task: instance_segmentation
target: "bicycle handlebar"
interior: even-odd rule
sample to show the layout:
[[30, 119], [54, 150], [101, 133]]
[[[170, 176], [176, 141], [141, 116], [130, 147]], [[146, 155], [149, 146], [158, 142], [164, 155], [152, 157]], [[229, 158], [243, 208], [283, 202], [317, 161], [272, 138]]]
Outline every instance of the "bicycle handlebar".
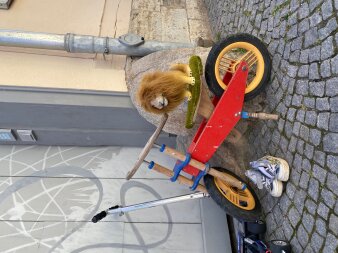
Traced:
[[116, 206], [110, 207], [110, 208], [99, 213], [94, 216], [91, 221], [94, 223], [96, 223], [104, 218], [109, 214], [109, 210], [117, 209], [121, 206], [118, 205], [114, 205]]
[[96, 223], [101, 220], [107, 216], [107, 212], [105, 211], [103, 211], [97, 214], [92, 218], [92, 222], [95, 223]]

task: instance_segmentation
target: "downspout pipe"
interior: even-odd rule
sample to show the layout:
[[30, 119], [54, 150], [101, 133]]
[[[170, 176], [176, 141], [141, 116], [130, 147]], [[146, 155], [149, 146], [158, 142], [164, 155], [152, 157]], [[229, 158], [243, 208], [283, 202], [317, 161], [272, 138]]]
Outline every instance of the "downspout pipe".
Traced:
[[101, 37], [86, 35], [79, 35], [68, 33], [64, 35], [58, 34], [41, 33], [21, 31], [5, 30], [0, 30], [0, 46], [30, 48], [66, 51], [70, 53], [99, 53], [135, 56], [143, 56], [158, 51], [179, 48], [191, 48], [196, 46], [190, 43], [168, 42], [150, 41], [146, 41], [140, 36], [141, 40], [137, 43], [132, 43], [130, 44], [121, 42], [121, 40], [109, 37]]

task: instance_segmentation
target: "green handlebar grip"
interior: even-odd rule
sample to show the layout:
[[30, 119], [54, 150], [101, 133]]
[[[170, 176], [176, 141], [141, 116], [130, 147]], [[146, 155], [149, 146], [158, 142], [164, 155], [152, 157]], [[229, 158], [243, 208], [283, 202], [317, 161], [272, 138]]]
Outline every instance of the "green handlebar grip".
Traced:
[[199, 101], [201, 94], [201, 76], [203, 73], [203, 67], [201, 59], [199, 56], [194, 55], [190, 58], [189, 62], [189, 66], [192, 72], [192, 75], [195, 79], [195, 85], [189, 85], [189, 92], [190, 90], [192, 96], [191, 100], [188, 101], [188, 108], [186, 118], [186, 123], [185, 127], [189, 129], [193, 127], [196, 113], [197, 108], [198, 110]]

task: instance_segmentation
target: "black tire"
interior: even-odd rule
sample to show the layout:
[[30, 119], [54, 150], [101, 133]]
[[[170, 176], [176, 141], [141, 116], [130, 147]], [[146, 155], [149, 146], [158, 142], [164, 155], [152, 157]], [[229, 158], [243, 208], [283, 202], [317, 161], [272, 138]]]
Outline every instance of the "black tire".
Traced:
[[[255, 201], [255, 207], [251, 210], [246, 210], [236, 206], [225, 197], [223, 195], [219, 190], [215, 183], [214, 177], [208, 174], [204, 178], [205, 185], [208, 192], [212, 199], [229, 215], [241, 220], [249, 222], [253, 222], [260, 219], [261, 213], [261, 206], [259, 201], [255, 193], [251, 187], [247, 183], [247, 188], [252, 194]], [[226, 173], [234, 177], [243, 182], [246, 182], [232, 172], [226, 169], [219, 167], [213, 167], [213, 169]]]
[[252, 234], [257, 235], [263, 235], [266, 231], [266, 223], [263, 221], [261, 220], [256, 221], [258, 222], [247, 222], [247, 231]]
[[216, 61], [219, 55], [223, 49], [227, 46], [236, 42], [246, 42], [251, 44], [255, 46], [259, 50], [263, 57], [264, 63], [264, 72], [263, 76], [261, 80], [255, 89], [245, 94], [245, 100], [247, 101], [254, 98], [256, 96], [263, 90], [270, 80], [272, 64], [270, 56], [268, 51], [265, 45], [257, 38], [249, 34], [242, 34], [238, 34], [232, 35], [219, 42], [213, 46], [207, 58], [205, 69], [205, 78], [210, 90], [219, 98], [223, 94], [224, 90], [219, 84], [216, 77], [215, 71], [215, 67]]
[[272, 253], [282, 253], [282, 249], [285, 253], [291, 253], [291, 245], [287, 242], [283, 240], [273, 240], [269, 242], [270, 249]]

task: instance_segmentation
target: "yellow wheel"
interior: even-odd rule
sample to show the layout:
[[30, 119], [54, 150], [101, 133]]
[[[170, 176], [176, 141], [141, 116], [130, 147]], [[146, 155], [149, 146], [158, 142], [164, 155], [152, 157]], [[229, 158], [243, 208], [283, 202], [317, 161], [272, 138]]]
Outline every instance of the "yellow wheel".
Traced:
[[[261, 207], [257, 197], [251, 187], [247, 185], [246, 189], [242, 190], [235, 187], [217, 178], [215, 178], [207, 174], [204, 178], [205, 185], [212, 199], [226, 212], [230, 215], [242, 220], [249, 221], [253, 221], [258, 220], [261, 214]], [[214, 168], [224, 173], [228, 177], [232, 179], [238, 180], [243, 182], [243, 180], [230, 171], [223, 168]]]
[[229, 37], [214, 45], [209, 54], [206, 63], [205, 74], [206, 80], [210, 90], [217, 96], [221, 96], [226, 89], [231, 77], [235, 72], [240, 62], [245, 61], [249, 66], [249, 70], [248, 79], [246, 84], [245, 97], [246, 100], [251, 99], [260, 93], [269, 81], [271, 73], [271, 60], [267, 49], [263, 43], [257, 38], [248, 34], [237, 34]]
[[[247, 188], [243, 190], [232, 186], [225, 182], [217, 178], [214, 178], [214, 182], [217, 188], [222, 195], [229, 201], [236, 206], [242, 209], [247, 210], [253, 210], [255, 207], [255, 200], [252, 194]], [[226, 175], [230, 178], [237, 179], [232, 176], [231, 174]]]

